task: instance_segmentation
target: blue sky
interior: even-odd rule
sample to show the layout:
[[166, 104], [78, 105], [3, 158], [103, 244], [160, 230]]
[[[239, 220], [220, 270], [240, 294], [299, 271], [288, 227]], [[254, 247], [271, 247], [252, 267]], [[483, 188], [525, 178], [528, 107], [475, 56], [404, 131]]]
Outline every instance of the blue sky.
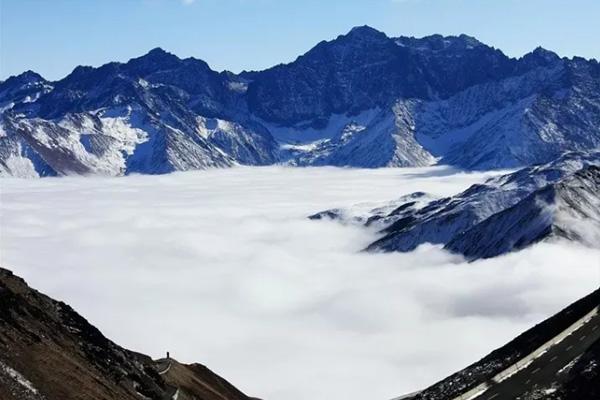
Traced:
[[393, 36], [405, 35], [422, 36], [435, 33], [450, 34], [466, 33], [503, 50], [507, 55], [520, 56], [539, 45], [565, 56], [581, 55], [587, 58], [600, 58], [600, 23], [600, 1], [596, 0], [0, 0], [0, 80], [31, 68], [49, 79], [58, 79], [66, 75], [77, 65], [99, 65], [111, 61], [124, 61], [159, 46], [182, 57], [192, 56], [203, 59], [217, 70], [227, 69], [237, 72], [244, 69], [262, 69], [278, 63], [291, 61], [321, 40], [333, 38], [354, 26], [368, 24]]

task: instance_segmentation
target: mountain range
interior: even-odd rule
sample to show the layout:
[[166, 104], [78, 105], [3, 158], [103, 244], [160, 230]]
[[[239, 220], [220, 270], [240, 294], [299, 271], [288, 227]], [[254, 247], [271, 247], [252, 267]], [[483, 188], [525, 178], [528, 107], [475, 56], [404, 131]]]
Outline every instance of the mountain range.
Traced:
[[80, 174], [121, 175], [134, 173], [155, 174], [184, 170], [243, 165], [267, 165], [279, 163], [301, 166], [324, 165], [362, 167], [424, 166], [439, 163], [467, 169], [513, 168], [551, 161], [566, 152], [594, 149], [600, 147], [600, 64], [594, 60], [562, 58], [540, 47], [520, 58], [513, 58], [468, 36], [391, 37], [364, 25], [329, 41], [322, 41], [295, 61], [264, 70], [238, 73], [213, 71], [205, 62], [194, 58], [181, 59], [159, 48], [125, 63], [112, 62], [96, 68], [80, 66], [60, 81], [50, 82], [31, 70], [0, 82], [0, 175], [28, 177]]

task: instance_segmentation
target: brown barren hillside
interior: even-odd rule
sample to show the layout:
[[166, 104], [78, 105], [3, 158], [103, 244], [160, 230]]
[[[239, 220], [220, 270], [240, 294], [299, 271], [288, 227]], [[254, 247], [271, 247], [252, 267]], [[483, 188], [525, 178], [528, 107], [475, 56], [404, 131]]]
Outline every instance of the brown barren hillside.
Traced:
[[200, 364], [185, 365], [171, 359], [154, 361], [150, 357], [124, 349], [108, 339], [97, 329], [65, 303], [54, 300], [29, 287], [24, 280], [14, 275], [8, 270], [0, 268], [0, 400], [113, 400], [144, 399], [249, 400], [249, 398], [235, 387]]

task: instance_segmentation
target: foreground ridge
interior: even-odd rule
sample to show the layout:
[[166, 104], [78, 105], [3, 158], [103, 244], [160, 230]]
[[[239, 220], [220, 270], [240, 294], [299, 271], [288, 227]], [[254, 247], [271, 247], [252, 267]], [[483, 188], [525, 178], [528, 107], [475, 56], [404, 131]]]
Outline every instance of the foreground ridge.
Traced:
[[600, 289], [599, 289], [524, 333], [506, 345], [496, 350], [484, 358], [461, 371], [416, 394], [402, 397], [402, 399], [421, 400], [463, 400], [467, 399], [496, 400], [512, 400], [518, 398], [524, 400], [570, 400], [595, 399], [600, 397]]
[[200, 364], [184, 365], [173, 359], [153, 360], [148, 356], [124, 349], [103, 336], [101, 332], [63, 302], [56, 301], [30, 288], [24, 281], [7, 270], [0, 268], [0, 397], [4, 400], [50, 400], [145, 399], [168, 400], [172, 399], [233, 400], [248, 400], [249, 398], [225, 380]]

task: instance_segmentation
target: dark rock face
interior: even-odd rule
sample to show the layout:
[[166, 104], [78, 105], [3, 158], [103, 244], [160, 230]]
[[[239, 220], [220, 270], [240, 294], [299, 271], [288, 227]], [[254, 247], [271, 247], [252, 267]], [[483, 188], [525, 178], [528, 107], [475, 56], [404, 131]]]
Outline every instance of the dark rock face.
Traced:
[[[66, 304], [51, 299], [28, 287], [24, 281], [5, 269], [0, 270], [0, 398], [8, 400], [65, 400], [69, 399], [92, 400], [103, 398], [112, 399], [139, 399], [141, 395], [148, 399], [164, 400], [171, 399], [178, 390], [181, 397], [208, 400], [248, 400], [246, 396], [226, 381], [199, 364], [187, 366], [172, 360], [153, 361], [150, 357], [124, 349], [109, 340], [98, 330]], [[164, 372], [166, 366], [172, 367], [173, 371]]]
[[262, 118], [284, 124], [291, 124], [309, 120], [316, 124], [335, 113], [354, 113], [379, 106], [391, 105], [393, 99], [403, 97], [424, 97], [427, 93], [427, 82], [422, 80], [416, 64], [411, 62], [409, 54], [382, 33], [368, 27], [354, 28], [350, 33], [330, 42], [322, 42], [291, 64], [278, 66], [260, 73], [248, 86], [249, 108]]
[[157, 115], [166, 108], [174, 107], [176, 111], [189, 113], [186, 102], [193, 100], [193, 108], [200, 114], [208, 116], [218, 116], [224, 114], [229, 101], [227, 93], [228, 76], [212, 71], [204, 61], [191, 58], [183, 60], [161, 49], [154, 49], [145, 55], [131, 60], [125, 64], [109, 63], [98, 68], [86, 67], [78, 67], [64, 79], [56, 83], [55, 89], [38, 102], [40, 109], [36, 116], [47, 119], [57, 118], [69, 113], [84, 112], [105, 107], [114, 107], [135, 104], [141, 104]]
[[21, 103], [27, 101], [35, 101], [38, 97], [52, 89], [51, 84], [38, 74], [32, 71], [27, 71], [19, 75], [11, 77], [3, 82], [0, 82], [0, 110], [2, 106], [6, 107], [10, 102], [17, 103]]
[[410, 38], [389, 38], [384, 34], [369, 27], [358, 27], [330, 42], [322, 42], [291, 64], [277, 66], [254, 76], [248, 92], [250, 108], [263, 118], [285, 124], [292, 124], [309, 120], [318, 121], [332, 114], [349, 112], [353, 113], [376, 107], [388, 107], [399, 98], [414, 98], [427, 100], [447, 98], [469, 87], [493, 80], [499, 80], [547, 63], [529, 59], [527, 64], [508, 58], [500, 51], [489, 47], [468, 36], [448, 37], [436, 35], [420, 39]]

